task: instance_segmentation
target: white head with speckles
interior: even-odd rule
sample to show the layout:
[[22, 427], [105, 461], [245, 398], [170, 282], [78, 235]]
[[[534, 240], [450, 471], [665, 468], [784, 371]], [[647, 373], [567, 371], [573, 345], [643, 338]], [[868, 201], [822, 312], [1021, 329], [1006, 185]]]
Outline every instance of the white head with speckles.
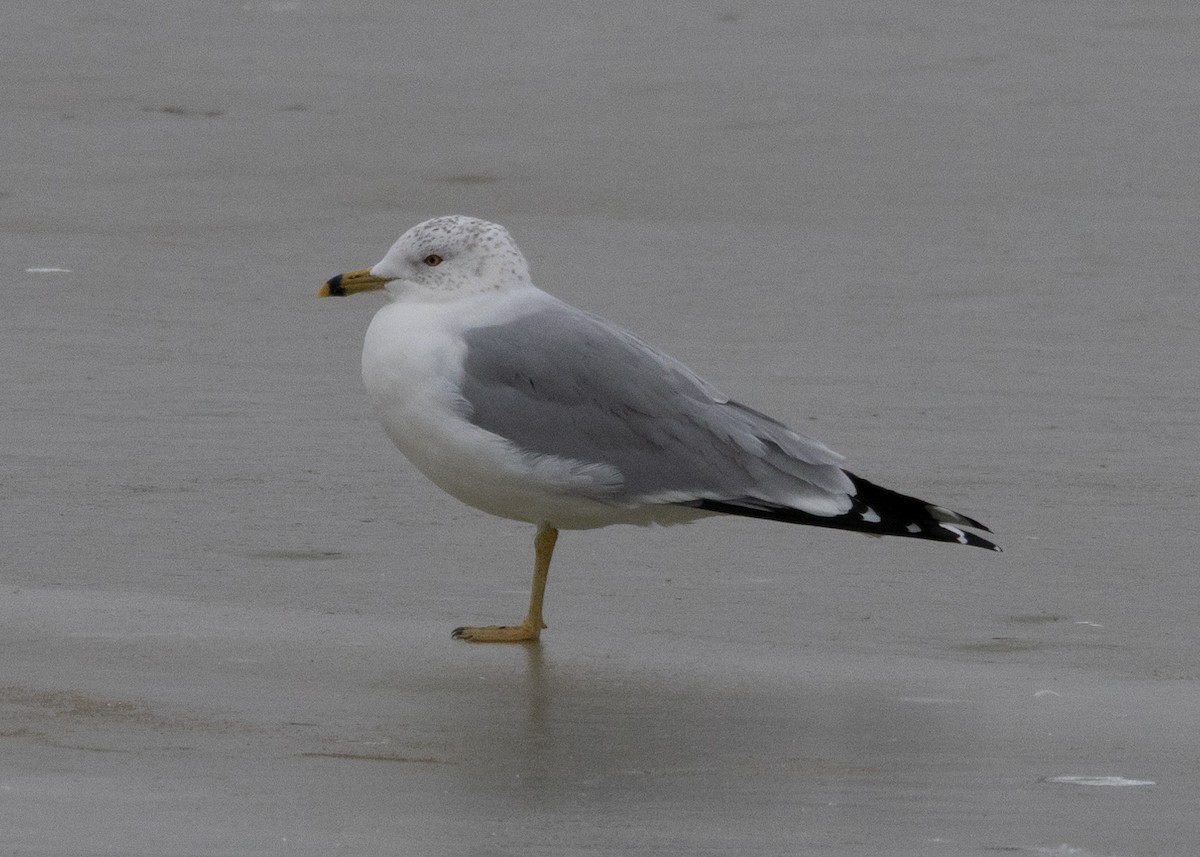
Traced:
[[528, 264], [505, 228], [497, 224], [465, 216], [445, 216], [426, 221], [406, 231], [389, 250], [383, 259], [370, 270], [370, 275], [388, 281], [385, 287], [394, 299], [452, 300], [472, 294], [506, 290], [532, 285]]

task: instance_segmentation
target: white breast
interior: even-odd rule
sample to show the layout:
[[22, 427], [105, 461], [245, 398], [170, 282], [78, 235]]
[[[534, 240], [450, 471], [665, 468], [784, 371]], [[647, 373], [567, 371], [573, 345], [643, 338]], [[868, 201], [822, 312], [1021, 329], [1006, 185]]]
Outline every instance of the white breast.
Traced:
[[591, 527], [644, 516], [574, 495], [569, 490], [584, 479], [573, 462], [549, 457], [533, 457], [523, 454], [505, 440], [472, 424], [465, 417], [466, 405], [459, 395], [466, 347], [461, 333], [486, 318], [488, 324], [510, 319], [537, 307], [536, 294], [515, 301], [511, 292], [446, 303], [391, 303], [379, 310], [366, 333], [362, 358], [363, 383], [389, 437], [405, 456], [431, 481], [461, 501], [495, 515], [534, 523], [553, 522], [562, 527]]

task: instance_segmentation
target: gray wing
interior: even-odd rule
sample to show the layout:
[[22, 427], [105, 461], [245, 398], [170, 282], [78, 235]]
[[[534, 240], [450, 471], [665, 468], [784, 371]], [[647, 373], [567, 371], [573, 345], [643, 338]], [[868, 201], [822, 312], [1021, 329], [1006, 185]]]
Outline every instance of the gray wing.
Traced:
[[854, 484], [837, 465], [841, 457], [818, 442], [798, 434], [765, 415], [727, 399], [683, 365], [600, 318], [555, 301], [539, 311], [510, 322], [468, 330], [462, 394], [467, 417], [473, 424], [507, 439], [526, 452], [615, 467], [624, 480], [614, 496], [609, 490], [604, 499], [623, 504], [646, 502], [684, 503], [696, 500], [758, 500], [827, 515], [848, 511]]

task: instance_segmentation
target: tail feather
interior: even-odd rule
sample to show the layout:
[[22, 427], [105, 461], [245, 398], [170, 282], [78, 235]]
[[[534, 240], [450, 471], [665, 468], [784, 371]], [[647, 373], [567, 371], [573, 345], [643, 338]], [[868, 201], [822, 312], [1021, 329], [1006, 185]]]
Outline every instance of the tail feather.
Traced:
[[823, 516], [749, 497], [726, 500], [701, 499], [684, 504], [701, 510], [806, 525], [848, 530], [874, 535], [916, 538], [969, 545], [997, 551], [1001, 550], [996, 544], [962, 528], [971, 528], [991, 533], [990, 529], [977, 520], [937, 505], [881, 487], [852, 473], [846, 472], [856, 488], [850, 511], [836, 516]]

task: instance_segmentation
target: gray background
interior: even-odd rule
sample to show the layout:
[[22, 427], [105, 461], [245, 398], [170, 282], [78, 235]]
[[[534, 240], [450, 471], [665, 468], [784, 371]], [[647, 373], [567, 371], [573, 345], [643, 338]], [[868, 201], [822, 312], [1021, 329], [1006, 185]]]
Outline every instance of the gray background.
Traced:
[[[49, 2], [4, 11], [0, 35], [0, 152], [3, 547], [0, 562], [0, 853], [7, 855], [612, 855], [1130, 855], [1193, 854], [1200, 837], [1200, 641], [1196, 576], [1200, 11], [1193, 2], [632, 3]], [[542, 646], [479, 647], [450, 640], [455, 624], [519, 619], [531, 569], [531, 530], [460, 506], [427, 483], [388, 445], [359, 388], [358, 348], [378, 297], [316, 301], [326, 276], [375, 263], [405, 227], [446, 212], [505, 222], [528, 255], [538, 284], [661, 345], [731, 394], [840, 449], [863, 476], [976, 515], [996, 529], [1005, 554], [724, 519], [671, 529], [565, 533], [551, 576]], [[1117, 777], [1154, 785], [1079, 785], [1056, 777]]]

